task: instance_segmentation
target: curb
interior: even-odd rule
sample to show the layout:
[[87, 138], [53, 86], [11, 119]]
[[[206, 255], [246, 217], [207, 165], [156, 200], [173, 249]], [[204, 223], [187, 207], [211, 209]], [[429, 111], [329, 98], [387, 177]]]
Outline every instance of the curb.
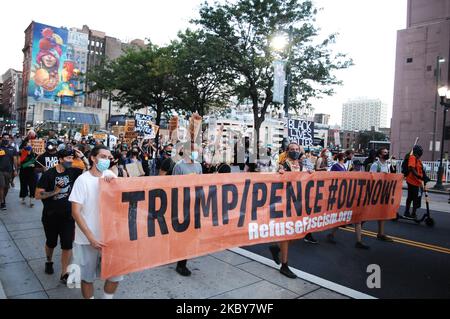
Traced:
[[0, 281], [0, 299], [7, 299], [7, 298], [2, 285], [1, 280]]

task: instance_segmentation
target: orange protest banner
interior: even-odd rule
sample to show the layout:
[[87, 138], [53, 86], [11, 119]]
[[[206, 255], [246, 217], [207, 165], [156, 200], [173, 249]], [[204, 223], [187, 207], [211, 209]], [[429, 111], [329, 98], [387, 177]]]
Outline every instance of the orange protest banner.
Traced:
[[102, 279], [138, 271], [235, 247], [303, 238], [307, 234], [361, 221], [394, 219], [399, 208], [402, 192], [402, 174], [392, 174], [356, 172], [345, 173], [337, 172], [317, 172], [312, 174], [306, 173], [247, 173], [179, 176], [164, 176], [118, 179], [108, 183], [100, 181], [100, 208], [102, 231], [102, 240], [106, 245], [102, 251]]

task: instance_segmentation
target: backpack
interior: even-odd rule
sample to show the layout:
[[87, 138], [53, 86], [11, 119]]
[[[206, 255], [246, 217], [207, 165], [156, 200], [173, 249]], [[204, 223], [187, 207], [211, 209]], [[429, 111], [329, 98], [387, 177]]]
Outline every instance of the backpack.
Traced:
[[410, 153], [408, 153], [406, 154], [401, 166], [401, 173], [406, 177], [408, 176], [409, 172], [408, 164], [410, 155]]

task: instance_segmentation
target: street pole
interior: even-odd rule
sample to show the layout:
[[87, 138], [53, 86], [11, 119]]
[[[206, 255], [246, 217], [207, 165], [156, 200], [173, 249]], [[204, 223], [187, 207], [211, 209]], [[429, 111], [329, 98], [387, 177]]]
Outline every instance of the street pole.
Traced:
[[31, 123], [33, 128], [34, 128], [34, 124], [35, 110], [35, 104], [32, 104], [33, 108], [32, 117], [32, 123]]
[[448, 109], [449, 106], [450, 108], [450, 104], [447, 104], [443, 102], [443, 97], [442, 99], [441, 106], [442, 104], [444, 110], [443, 123], [442, 137], [441, 146], [440, 163], [438, 171], [438, 176], [436, 184], [434, 188], [434, 189], [439, 190], [445, 190], [445, 189], [442, 182], [444, 170], [443, 164], [444, 152], [445, 133], [446, 129], [446, 117]]
[[60, 95], [59, 99], [60, 98], [59, 115], [58, 128], [58, 134], [60, 134], [61, 130], [61, 117], [62, 113], [61, 115], [62, 111], [62, 98]]
[[108, 131], [110, 126], [111, 112], [111, 92], [109, 92], [109, 105], [108, 116], [108, 120], [106, 124], [106, 128]]
[[289, 107], [291, 91], [291, 78], [292, 80], [291, 71], [291, 56], [292, 48], [293, 32], [293, 28], [291, 25], [289, 28], [289, 33], [288, 54], [288, 60], [286, 66], [286, 73], [287, 83], [285, 91], [285, 110], [284, 108], [286, 121], [288, 120], [289, 116]]
[[[435, 161], [436, 143], [436, 139], [437, 121], [438, 103], [439, 95], [440, 94], [436, 93], [435, 100], [434, 113], [433, 130], [433, 134], [432, 155], [432, 159], [433, 163]], [[445, 61], [442, 57], [438, 56], [436, 58], [436, 75], [435, 73], [436, 79], [436, 92], [438, 92], [440, 79], [440, 63], [446, 62]]]

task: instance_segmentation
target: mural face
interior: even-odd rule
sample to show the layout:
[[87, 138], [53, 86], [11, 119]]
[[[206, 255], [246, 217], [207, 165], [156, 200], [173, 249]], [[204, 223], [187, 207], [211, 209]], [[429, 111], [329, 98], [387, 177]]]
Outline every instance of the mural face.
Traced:
[[37, 23], [34, 23], [33, 28], [31, 68], [29, 87], [28, 94], [30, 98], [30, 103], [37, 101], [46, 101], [57, 104], [61, 103], [65, 105], [73, 105], [75, 96], [81, 95], [83, 87], [82, 74], [86, 71], [88, 43], [88, 35], [81, 33], [53, 27]]

